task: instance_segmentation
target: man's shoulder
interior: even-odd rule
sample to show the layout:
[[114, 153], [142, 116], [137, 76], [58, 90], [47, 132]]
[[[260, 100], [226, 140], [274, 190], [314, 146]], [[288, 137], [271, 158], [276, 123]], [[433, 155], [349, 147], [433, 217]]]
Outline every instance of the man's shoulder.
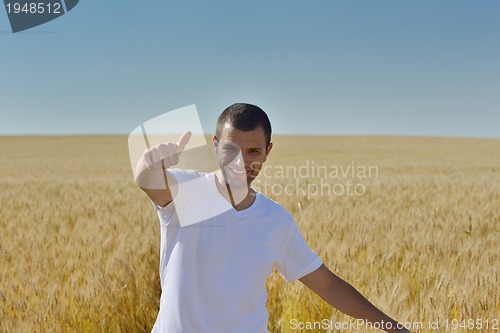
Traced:
[[171, 168], [167, 170], [167, 172], [174, 176], [177, 182], [184, 182], [188, 181], [202, 177], [209, 177], [210, 174], [208, 173], [190, 169], [185, 169]]
[[261, 198], [263, 208], [274, 213], [274, 214], [278, 214], [289, 217], [289, 218], [293, 219], [293, 217], [291, 213], [280, 203], [260, 192], [256, 192]]

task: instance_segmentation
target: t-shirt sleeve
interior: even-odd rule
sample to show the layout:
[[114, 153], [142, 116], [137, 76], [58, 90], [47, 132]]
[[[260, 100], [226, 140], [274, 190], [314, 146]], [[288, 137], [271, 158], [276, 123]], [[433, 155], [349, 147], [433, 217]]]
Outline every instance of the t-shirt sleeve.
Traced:
[[296, 280], [312, 272], [321, 266], [322, 261], [319, 257], [307, 244], [303, 236], [295, 222], [292, 219], [291, 228], [287, 240], [286, 240], [282, 256], [278, 266], [279, 270], [286, 281], [289, 282]]
[[[178, 220], [175, 208], [174, 201], [172, 201], [165, 206], [161, 207], [152, 201], [151, 202], [154, 208], [158, 214], [161, 225], [169, 225], [172, 221], [176, 224], [178, 224]], [[189, 181], [198, 177], [199, 177], [199, 173], [193, 170], [171, 169], [166, 170], [175, 178], [177, 184], [181, 184]]]
[[233, 208], [218, 192], [214, 177], [211, 174], [203, 173], [193, 170], [169, 169], [168, 172], [175, 178], [177, 190], [172, 202], [164, 207], [159, 207], [153, 203], [153, 205], [160, 218], [160, 222], [164, 225], [180, 226], [182, 227], [201, 222], [219, 215]]
[[160, 224], [165, 226], [169, 225], [173, 220], [175, 224], [176, 218], [173, 216], [176, 215], [175, 209], [173, 201], [162, 207], [151, 201], [152, 204], [157, 213], [159, 218]]

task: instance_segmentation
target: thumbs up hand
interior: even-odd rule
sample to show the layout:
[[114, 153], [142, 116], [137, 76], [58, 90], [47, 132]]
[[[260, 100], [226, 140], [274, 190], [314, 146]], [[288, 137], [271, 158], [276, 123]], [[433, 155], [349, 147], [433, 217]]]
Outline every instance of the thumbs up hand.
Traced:
[[192, 133], [188, 131], [183, 133], [177, 142], [178, 143], [162, 143], [154, 146], [146, 150], [143, 156], [143, 160], [147, 169], [149, 170], [160, 169], [166, 169], [179, 163], [179, 155], [183, 152], [191, 137]]

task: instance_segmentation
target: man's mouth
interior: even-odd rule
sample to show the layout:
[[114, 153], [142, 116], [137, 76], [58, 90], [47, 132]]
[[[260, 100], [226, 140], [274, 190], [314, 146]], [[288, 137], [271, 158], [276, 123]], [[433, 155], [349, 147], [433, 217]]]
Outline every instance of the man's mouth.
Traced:
[[226, 168], [230, 170], [234, 173], [237, 174], [242, 175], [248, 172], [244, 169], [236, 168], [234, 168], [230, 166], [226, 166]]

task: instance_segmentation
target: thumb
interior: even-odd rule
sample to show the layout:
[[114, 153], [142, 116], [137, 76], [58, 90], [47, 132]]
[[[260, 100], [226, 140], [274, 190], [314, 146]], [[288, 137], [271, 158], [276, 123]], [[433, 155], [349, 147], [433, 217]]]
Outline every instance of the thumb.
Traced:
[[179, 153], [183, 152], [190, 139], [192, 135], [193, 134], [189, 131], [186, 131], [186, 132], [182, 134], [177, 143], [178, 148], [177, 151]]

